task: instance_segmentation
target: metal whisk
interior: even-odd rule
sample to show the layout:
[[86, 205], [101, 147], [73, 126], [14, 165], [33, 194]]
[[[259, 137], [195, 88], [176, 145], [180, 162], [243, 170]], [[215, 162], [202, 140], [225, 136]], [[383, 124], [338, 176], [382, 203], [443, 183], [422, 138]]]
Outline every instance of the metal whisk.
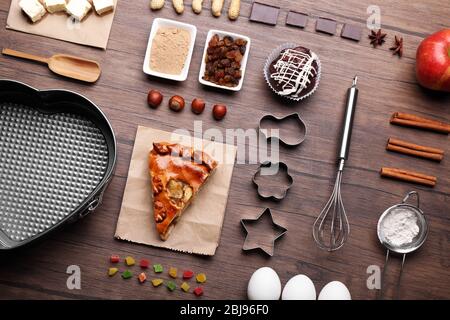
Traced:
[[[314, 240], [320, 248], [330, 251], [336, 250], [342, 247], [347, 239], [350, 231], [350, 228], [341, 195], [341, 184], [344, 165], [348, 157], [354, 114], [358, 93], [356, 86], [357, 82], [357, 76], [355, 76], [352, 85], [348, 90], [346, 110], [340, 150], [338, 159], [339, 161], [339, 166], [333, 192], [330, 198], [315, 221], [313, 227], [313, 236]], [[329, 230], [329, 233], [325, 232]]]

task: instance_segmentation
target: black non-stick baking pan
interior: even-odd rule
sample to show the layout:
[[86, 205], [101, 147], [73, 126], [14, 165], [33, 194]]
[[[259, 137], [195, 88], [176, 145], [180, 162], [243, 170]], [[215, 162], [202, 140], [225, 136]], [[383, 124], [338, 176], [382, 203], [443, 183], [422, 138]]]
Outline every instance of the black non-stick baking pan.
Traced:
[[116, 141], [112, 127], [103, 112], [91, 101], [79, 94], [64, 90], [49, 90], [41, 91], [19, 82], [8, 80], [0, 80], [0, 249], [13, 249], [32, 242], [69, 221], [75, 221], [93, 211], [101, 202], [104, 191], [113, 174], [116, 160]]

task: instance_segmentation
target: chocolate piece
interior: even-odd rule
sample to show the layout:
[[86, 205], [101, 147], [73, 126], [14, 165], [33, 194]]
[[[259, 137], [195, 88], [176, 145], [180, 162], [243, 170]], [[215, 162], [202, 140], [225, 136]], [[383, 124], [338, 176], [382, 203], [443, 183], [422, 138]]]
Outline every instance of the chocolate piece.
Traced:
[[278, 58], [275, 59], [271, 64], [269, 68], [270, 78], [269, 76], [269, 81], [274, 90], [279, 94], [283, 96], [302, 97], [308, 94], [314, 90], [316, 84], [318, 72], [318, 67], [317, 56], [308, 49], [300, 46], [299, 47], [286, 49], [282, 50]]
[[272, 6], [256, 2], [253, 2], [251, 14], [249, 19], [252, 21], [259, 22], [271, 25], [276, 25], [280, 8], [275, 6]]
[[308, 16], [307, 14], [293, 11], [289, 11], [286, 20], [286, 25], [288, 25], [303, 28], [305, 27], [307, 23]]
[[345, 24], [342, 29], [341, 33], [341, 37], [344, 38], [356, 41], [360, 41], [362, 36], [362, 28], [358, 26], [355, 25]]
[[318, 32], [322, 32], [330, 35], [334, 35], [336, 32], [337, 24], [335, 20], [324, 18], [319, 17], [317, 20], [316, 25], [316, 31]]

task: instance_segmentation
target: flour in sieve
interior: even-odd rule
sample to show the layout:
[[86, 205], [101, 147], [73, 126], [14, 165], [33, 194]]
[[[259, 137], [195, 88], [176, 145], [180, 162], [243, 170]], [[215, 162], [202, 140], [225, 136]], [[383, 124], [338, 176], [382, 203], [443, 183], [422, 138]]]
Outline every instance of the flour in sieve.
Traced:
[[393, 246], [398, 247], [411, 243], [415, 237], [419, 234], [419, 227], [417, 223], [417, 218], [415, 214], [409, 210], [406, 210], [402, 208], [395, 208], [386, 217], [383, 221], [382, 226], [385, 238], [387, 242]]

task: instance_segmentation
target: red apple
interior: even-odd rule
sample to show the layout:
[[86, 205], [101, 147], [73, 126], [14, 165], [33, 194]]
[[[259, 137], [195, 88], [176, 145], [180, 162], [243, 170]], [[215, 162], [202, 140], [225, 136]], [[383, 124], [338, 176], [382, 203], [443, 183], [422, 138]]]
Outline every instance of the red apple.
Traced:
[[431, 35], [422, 41], [417, 49], [416, 58], [416, 76], [419, 83], [425, 87], [434, 90], [450, 92], [450, 29], [444, 29]]

